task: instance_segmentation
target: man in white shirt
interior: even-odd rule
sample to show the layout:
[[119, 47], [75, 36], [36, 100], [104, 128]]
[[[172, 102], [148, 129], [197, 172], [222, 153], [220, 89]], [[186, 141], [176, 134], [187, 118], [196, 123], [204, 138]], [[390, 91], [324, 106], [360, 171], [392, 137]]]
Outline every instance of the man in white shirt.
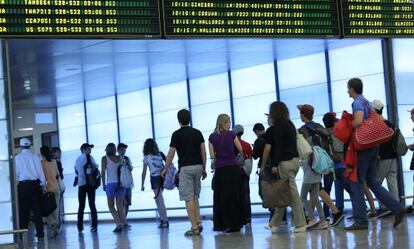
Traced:
[[82, 154], [76, 159], [75, 167], [75, 172], [78, 179], [74, 186], [78, 185], [78, 199], [79, 205], [77, 217], [77, 222], [78, 232], [80, 233], [84, 230], [83, 224], [84, 210], [85, 208], [86, 196], [88, 196], [88, 202], [91, 213], [91, 217], [92, 221], [91, 226], [91, 232], [97, 232], [97, 212], [95, 203], [96, 189], [92, 187], [90, 187], [87, 183], [85, 172], [85, 164], [92, 164], [98, 167], [94, 159], [91, 155], [91, 150], [94, 146], [93, 144], [83, 143], [80, 148]]
[[44, 237], [42, 216], [41, 209], [41, 203], [42, 193], [46, 182], [43, 170], [41, 165], [39, 156], [31, 152], [30, 149], [31, 144], [30, 140], [26, 138], [22, 138], [20, 141], [21, 152], [15, 157], [16, 177], [18, 182], [18, 203], [19, 209], [20, 229], [28, 229], [30, 210], [33, 210], [33, 217], [36, 227], [36, 235], [38, 239], [43, 239]]

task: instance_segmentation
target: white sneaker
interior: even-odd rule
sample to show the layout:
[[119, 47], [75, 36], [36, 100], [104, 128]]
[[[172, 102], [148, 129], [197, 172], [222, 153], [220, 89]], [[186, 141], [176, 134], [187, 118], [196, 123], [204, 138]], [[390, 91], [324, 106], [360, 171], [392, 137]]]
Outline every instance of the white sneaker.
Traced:
[[306, 226], [308, 229], [313, 227], [318, 224], [318, 220], [316, 218], [312, 218], [314, 219], [310, 220]]
[[276, 233], [279, 228], [278, 226], [273, 226], [269, 224], [267, 224], [264, 228], [271, 231], [272, 233]]
[[324, 230], [328, 228], [328, 223], [325, 221], [320, 221], [316, 227], [315, 228], [315, 229], [320, 230]]
[[296, 227], [292, 229], [292, 232], [297, 233], [299, 233], [306, 232], [307, 228], [306, 224], [305, 226], [300, 227]]

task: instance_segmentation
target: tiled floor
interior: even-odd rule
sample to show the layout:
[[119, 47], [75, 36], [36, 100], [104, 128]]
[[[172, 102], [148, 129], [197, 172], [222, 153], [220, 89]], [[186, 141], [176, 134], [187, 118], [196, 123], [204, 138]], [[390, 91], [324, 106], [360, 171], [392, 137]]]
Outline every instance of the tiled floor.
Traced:
[[[288, 231], [288, 226], [283, 226], [278, 233], [273, 234], [263, 228], [267, 222], [267, 218], [259, 218], [253, 219], [253, 223], [247, 226], [238, 233], [225, 234], [212, 231], [212, 221], [204, 221], [204, 231], [201, 236], [191, 237], [186, 237], [182, 234], [189, 228], [189, 222], [180, 220], [170, 222], [170, 229], [158, 230], [156, 222], [131, 222], [131, 230], [116, 234], [112, 232], [115, 226], [110, 223], [99, 224], [98, 234], [91, 233], [85, 226], [85, 231], [79, 235], [75, 224], [66, 224], [61, 234], [56, 239], [47, 239], [38, 243], [31, 233], [29, 237], [29, 248], [71, 248], [102, 249], [111, 248], [133, 249], [137, 248], [148, 249], [156, 248], [171, 249], [203, 248], [207, 249], [218, 248], [240, 249], [247, 248], [352, 248], [364, 249], [369, 248], [394, 248], [399, 249], [414, 248], [414, 238], [409, 237], [414, 234], [414, 216], [408, 216], [398, 228], [392, 228], [393, 216], [377, 220], [371, 220], [369, 230], [363, 231], [347, 232], [343, 230], [344, 222], [336, 228], [320, 231], [309, 231], [305, 233], [295, 234]], [[348, 225], [351, 221], [344, 221]]]

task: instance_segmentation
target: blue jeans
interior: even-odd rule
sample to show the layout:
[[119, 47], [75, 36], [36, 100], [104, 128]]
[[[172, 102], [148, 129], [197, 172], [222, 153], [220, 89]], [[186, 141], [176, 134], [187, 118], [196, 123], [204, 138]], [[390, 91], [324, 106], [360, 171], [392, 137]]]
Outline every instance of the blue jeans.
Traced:
[[351, 198], [353, 211], [353, 215], [356, 225], [363, 226], [367, 226], [368, 223], [366, 213], [366, 205], [364, 195], [364, 182], [366, 181], [368, 186], [372, 191], [379, 201], [380, 201], [390, 210], [395, 214], [401, 211], [403, 207], [399, 202], [395, 200], [392, 196], [380, 183], [377, 174], [378, 156], [379, 148], [378, 146], [367, 150], [361, 151], [358, 154], [358, 163], [357, 168], [358, 172], [358, 180], [356, 183], [352, 182], [351, 185]]
[[351, 194], [350, 187], [350, 183], [345, 177], [345, 168], [339, 168], [335, 169], [336, 178], [335, 183], [335, 197], [336, 199], [335, 204], [339, 211], [343, 212], [344, 210], [344, 190], [345, 190], [350, 194]]

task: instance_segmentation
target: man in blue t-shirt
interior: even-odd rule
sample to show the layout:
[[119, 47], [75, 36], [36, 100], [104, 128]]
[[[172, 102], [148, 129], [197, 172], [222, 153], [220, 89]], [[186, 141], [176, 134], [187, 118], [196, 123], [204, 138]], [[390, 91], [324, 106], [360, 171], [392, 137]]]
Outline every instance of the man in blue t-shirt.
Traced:
[[[379, 147], [375, 145], [375, 147], [360, 151], [358, 151], [358, 156], [357, 167], [358, 179], [356, 183], [351, 182], [350, 186], [351, 190], [351, 197], [354, 222], [351, 226], [345, 227], [346, 230], [353, 230], [368, 229], [368, 224], [366, 212], [366, 206], [364, 196], [364, 183], [367, 182], [369, 188], [373, 191], [375, 195], [388, 209], [392, 211], [395, 216], [394, 227], [395, 227], [401, 223], [405, 215], [405, 208], [397, 201], [390, 194], [379, 182], [377, 171]], [[352, 104], [354, 118], [352, 122], [352, 127], [355, 129], [359, 127], [364, 120], [368, 119], [372, 108], [371, 103], [362, 95], [363, 89], [363, 84], [360, 78], [353, 78], [348, 81], [348, 95], [355, 100]]]

